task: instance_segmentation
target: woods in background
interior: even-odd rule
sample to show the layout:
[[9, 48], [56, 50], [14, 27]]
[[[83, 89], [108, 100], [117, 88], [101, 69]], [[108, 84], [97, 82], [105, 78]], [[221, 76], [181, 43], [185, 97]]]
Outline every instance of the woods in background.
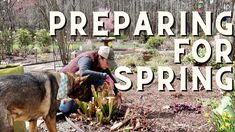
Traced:
[[[157, 11], [168, 11], [172, 13], [175, 18], [175, 25], [173, 29], [174, 33], [178, 33], [180, 29], [180, 11], [188, 11], [187, 25], [191, 27], [192, 19], [192, 11], [198, 11], [204, 17], [205, 11], [209, 11], [213, 12], [212, 25], [214, 35], [217, 32], [214, 27], [215, 27], [215, 19], [218, 14], [224, 11], [234, 11], [234, 0], [2, 0], [0, 3], [0, 15], [4, 17], [0, 17], [0, 31], [6, 34], [5, 32], [9, 32], [8, 36], [12, 37], [12, 32], [19, 28], [25, 28], [29, 29], [33, 33], [35, 33], [36, 29], [49, 29], [49, 11], [55, 10], [60, 11], [64, 13], [68, 21], [66, 27], [61, 30], [57, 32], [56, 41], [57, 39], [61, 57], [63, 64], [67, 64], [68, 57], [68, 46], [66, 45], [68, 41], [79, 39], [79, 37], [69, 36], [70, 20], [70, 11], [82, 11], [86, 16], [88, 22], [85, 31], [89, 36], [87, 37], [91, 38], [93, 24], [92, 17], [92, 12], [101, 10], [102, 9], [113, 11], [123, 11], [127, 13], [130, 17], [132, 22], [128, 28], [121, 33], [127, 35], [131, 39], [135, 39], [132, 33], [134, 32], [139, 13], [141, 11], [147, 11], [153, 32], [153, 33], [157, 33]], [[0, 43], [3, 45], [9, 45], [6, 43], [13, 43], [10, 41], [8, 42], [4, 36], [5, 35], [0, 35]], [[192, 28], [188, 27], [186, 32], [190, 33]], [[231, 19], [227, 20], [231, 22]], [[234, 19], [232, 23], [235, 23]]]

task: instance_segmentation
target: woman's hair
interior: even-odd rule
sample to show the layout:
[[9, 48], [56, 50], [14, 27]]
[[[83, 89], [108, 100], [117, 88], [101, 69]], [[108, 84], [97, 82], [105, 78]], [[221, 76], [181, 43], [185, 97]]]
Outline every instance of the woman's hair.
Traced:
[[102, 60], [105, 59], [105, 58], [100, 55], [99, 56]]

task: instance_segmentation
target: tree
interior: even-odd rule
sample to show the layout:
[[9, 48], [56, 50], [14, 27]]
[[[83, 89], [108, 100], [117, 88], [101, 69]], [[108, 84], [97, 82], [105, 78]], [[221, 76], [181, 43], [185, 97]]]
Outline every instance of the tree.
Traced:
[[[235, 36], [233, 35], [232, 38], [233, 36], [232, 41], [232, 47], [233, 49], [231, 55], [232, 60], [235, 60]], [[232, 21], [233, 25], [233, 34], [235, 32], [235, 4], [234, 2], [233, 15]]]
[[[64, 4], [64, 0], [60, 1], [54, 0], [45, 0], [43, 1], [38, 1], [39, 11], [43, 16], [44, 17], [46, 22], [48, 25], [47, 27], [49, 27], [49, 15], [48, 16], [49, 11], [57, 11], [64, 12], [64, 9], [63, 9], [65, 5]], [[68, 64], [69, 60], [69, 45], [67, 44], [66, 37], [66, 33], [65, 28], [62, 29], [57, 31], [56, 34], [55, 38], [57, 42], [56, 44], [58, 44], [60, 57], [63, 64], [64, 65]], [[47, 7], [49, 8], [44, 8], [44, 6]], [[58, 18], [57, 20], [59, 21]], [[59, 3], [60, 2], [62, 3]]]

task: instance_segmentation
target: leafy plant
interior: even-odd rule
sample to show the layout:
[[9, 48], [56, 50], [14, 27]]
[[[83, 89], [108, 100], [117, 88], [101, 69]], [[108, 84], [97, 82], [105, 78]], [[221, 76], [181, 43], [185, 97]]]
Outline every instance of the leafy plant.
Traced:
[[40, 58], [43, 62], [48, 61], [49, 57], [48, 58], [48, 54], [44, 53], [41, 54], [40, 55], [39, 53], [38, 58]]
[[148, 41], [149, 37], [149, 35], [148, 37], [146, 30], [144, 33], [144, 31], [140, 33], [139, 42], [140, 43], [146, 43]]
[[147, 48], [157, 48], [164, 42], [165, 38], [164, 37], [156, 36], [152, 36], [154, 37], [150, 37], [147, 42], [146, 44]]
[[235, 131], [235, 125], [234, 127], [235, 122], [234, 118], [230, 117], [227, 112], [225, 112], [221, 115], [217, 113], [213, 113], [213, 117], [212, 115], [211, 118], [210, 117], [209, 122], [211, 122], [214, 126], [217, 131], [230, 132]]
[[183, 58], [182, 62], [185, 64], [195, 64], [196, 62], [196, 61], [193, 57], [192, 53], [188, 53], [190, 54], [185, 55]]
[[151, 59], [147, 63], [151, 68], [154, 72], [157, 72], [158, 66], [163, 66], [167, 64], [168, 62], [168, 61], [167, 57], [158, 53], [155, 53]]
[[108, 92], [111, 90], [109, 86], [105, 83], [104, 84], [102, 87], [97, 90], [96, 91], [93, 85], [91, 88], [91, 89], [93, 97], [92, 101], [87, 102], [89, 103], [82, 101], [78, 101], [80, 100], [76, 99], [76, 103], [78, 104], [80, 109], [78, 111], [80, 115], [87, 119], [89, 118], [90, 119], [95, 115], [97, 122], [101, 123], [109, 123], [113, 116], [116, 111], [116, 98]]
[[152, 49], [151, 47], [151, 49], [147, 49], [147, 53], [152, 54], [156, 54], [156, 49]]
[[0, 63], [2, 59], [3, 60], [6, 54], [11, 54], [12, 52], [12, 46], [13, 48], [12, 42], [13, 44], [12, 37], [12, 32], [9, 30], [2, 30], [4, 31], [0, 31]]
[[197, 101], [201, 104], [203, 105], [201, 106], [205, 106], [208, 107], [212, 109], [216, 109], [214, 108], [218, 107], [219, 103], [217, 100], [213, 99], [201, 99]]
[[12, 31], [8, 30], [2, 30], [4, 31], [0, 31], [0, 37], [1, 51], [5, 51], [4, 52], [9, 54], [10, 52], [11, 54], [13, 46], [12, 35], [13, 35]]
[[14, 44], [19, 46], [19, 49], [20, 47], [22, 54], [23, 52], [23, 56], [27, 56], [26, 55], [28, 48], [27, 46], [31, 44], [32, 44], [32, 36], [30, 32], [26, 29], [20, 28], [21, 29], [17, 29], [14, 40]]
[[36, 31], [34, 39], [35, 39], [35, 44], [37, 44], [41, 47], [47, 47], [51, 45], [52, 43], [51, 37], [49, 33], [46, 29], [41, 29]]
[[121, 65], [134, 67], [139, 66], [143, 66], [145, 63], [142, 56], [140, 55], [142, 54], [134, 54], [136, 55], [131, 55], [127, 56], [120, 61]]
[[235, 113], [234, 109], [235, 107], [235, 103], [234, 92], [232, 93], [227, 93], [227, 95], [223, 96], [220, 103], [217, 108], [213, 109], [212, 113], [209, 117], [209, 114], [206, 114], [206, 118], [208, 118], [208, 122], [212, 124], [215, 128], [217, 131], [221, 131], [228, 132], [235, 131]]
[[[216, 63], [216, 60], [215, 55], [212, 55], [212, 56], [208, 63], [206, 64], [210, 66], [211, 66], [215, 69], [218, 69], [224, 66], [226, 64], [222, 63]], [[183, 63], [186, 64], [196, 65], [197, 62], [196, 61], [193, 57], [192, 53], [190, 52], [189, 54], [185, 55], [183, 59]], [[201, 47], [198, 49], [198, 56], [200, 57], [204, 57], [206, 53], [206, 49]]]

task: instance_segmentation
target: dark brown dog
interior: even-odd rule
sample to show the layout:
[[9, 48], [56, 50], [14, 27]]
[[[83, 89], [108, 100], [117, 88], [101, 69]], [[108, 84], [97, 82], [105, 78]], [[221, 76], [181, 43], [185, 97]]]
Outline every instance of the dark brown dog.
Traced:
[[[79, 78], [81, 77], [76, 77], [76, 78], [72, 75], [67, 73], [51, 72], [37, 72], [33, 73], [27, 73], [23, 75], [15, 75], [0, 77], [0, 132], [13, 132], [13, 122], [18, 120], [23, 121], [30, 121], [30, 132], [33, 132], [37, 131], [37, 119], [42, 116], [47, 126], [48, 130], [51, 132], [56, 132], [56, 113], [58, 108], [59, 102], [57, 99], [58, 91], [61, 91], [61, 83], [67, 84], [62, 91], [65, 90], [68, 96], [72, 98], [76, 97], [76, 92], [81, 84], [87, 77]], [[62, 78], [66, 78], [64, 82]]]

